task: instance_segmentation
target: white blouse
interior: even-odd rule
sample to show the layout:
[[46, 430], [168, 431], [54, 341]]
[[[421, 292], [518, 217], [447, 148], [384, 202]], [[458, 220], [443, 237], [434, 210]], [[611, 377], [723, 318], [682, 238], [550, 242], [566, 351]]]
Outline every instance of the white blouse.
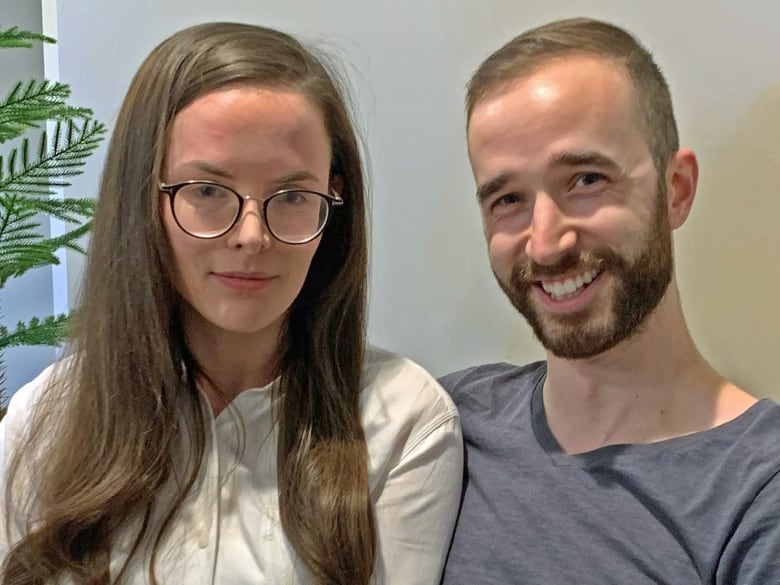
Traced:
[[[369, 456], [369, 486], [375, 510], [379, 550], [373, 581], [374, 585], [435, 585], [439, 582], [458, 508], [462, 483], [462, 446], [458, 415], [448, 396], [430, 374], [406, 358], [374, 349], [368, 352], [360, 410]], [[244, 391], [224, 411], [211, 420], [211, 432], [199, 480], [158, 553], [156, 575], [160, 583], [240, 585], [306, 585], [311, 580], [283, 533], [279, 517], [276, 472], [276, 426], [272, 424], [271, 385]], [[0, 424], [0, 489], [4, 489], [9, 453], [29, 419], [31, 406], [51, 375], [51, 367], [13, 395], [6, 418]], [[126, 559], [137, 528], [132, 526], [121, 534], [112, 548], [111, 566], [114, 576]], [[147, 584], [148, 558], [133, 556], [124, 585]], [[10, 540], [18, 539], [25, 522], [10, 510], [15, 531]], [[168, 503], [176, 487], [171, 481], [159, 496], [160, 503]], [[9, 544], [0, 527], [0, 560], [6, 556]], [[0, 497], [0, 521], [4, 521], [3, 501]], [[161, 519], [153, 515], [153, 527]]]

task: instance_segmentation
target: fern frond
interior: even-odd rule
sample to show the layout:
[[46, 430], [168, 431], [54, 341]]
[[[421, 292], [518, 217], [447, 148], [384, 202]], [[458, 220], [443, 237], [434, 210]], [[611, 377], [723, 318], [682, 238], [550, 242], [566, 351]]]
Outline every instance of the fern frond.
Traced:
[[0, 29], [0, 48], [31, 48], [33, 45], [31, 41], [40, 41], [50, 43], [56, 43], [55, 39], [41, 34], [19, 29], [15, 26], [5, 30]]
[[2, 258], [2, 250], [7, 247], [42, 237], [39, 232], [40, 223], [34, 220], [36, 214], [34, 210], [21, 207], [17, 205], [18, 196], [8, 196], [0, 198], [0, 206], [2, 206], [2, 213], [0, 213], [0, 258]]
[[0, 248], [0, 259], [7, 263], [13, 261], [9, 258], [25, 247], [34, 243], [43, 241], [47, 239], [40, 231], [40, 224], [36, 222], [28, 222], [10, 225], [6, 228]]
[[[59, 263], [56, 252], [63, 248], [82, 253], [86, 252], [79, 240], [91, 230], [90, 218], [96, 201], [89, 199], [66, 199], [62, 200], [24, 197], [17, 195], [0, 197], [0, 289], [9, 278], [20, 276], [34, 268]], [[40, 232], [41, 225], [37, 218], [40, 210], [71, 224], [77, 224], [76, 228], [54, 238], [46, 237]]]
[[26, 83], [18, 82], [0, 104], [0, 144], [20, 136], [29, 129], [39, 127], [48, 120], [62, 120], [82, 118], [90, 118], [93, 114], [89, 108], [80, 108], [67, 105], [65, 101], [70, 95], [70, 87], [66, 84], [58, 82], [31, 80]]
[[61, 249], [68, 249], [82, 254], [86, 253], [79, 240], [88, 233], [92, 226], [90, 221], [68, 232], [53, 238], [45, 238], [39, 234], [30, 232], [14, 238], [5, 238], [0, 248], [0, 288], [2, 288], [7, 280], [12, 277], [19, 277], [31, 269], [43, 266], [60, 264], [55, 252]]
[[[16, 194], [14, 204], [7, 212], [20, 219], [30, 214], [42, 213], [68, 223], [79, 223], [92, 217], [95, 209], [96, 200], [89, 198], [67, 198], [63, 199], [31, 197]], [[0, 196], [0, 208], [6, 208], [5, 199], [11, 199]], [[0, 225], [1, 227], [4, 210], [0, 209]]]
[[59, 236], [53, 238], [49, 238], [44, 241], [56, 251], [62, 248], [68, 249], [82, 254], [86, 253], [83, 246], [78, 242], [89, 233], [92, 227], [92, 221], [84, 223], [73, 229]]
[[0, 249], [0, 287], [1, 289], [9, 278], [20, 276], [34, 268], [59, 264], [59, 260], [49, 244], [33, 241], [29, 241], [5, 246]]
[[41, 223], [32, 219], [37, 214], [25, 215], [8, 221], [3, 226], [2, 234], [0, 234], [2, 238], [2, 243], [0, 243], [0, 250], [10, 245], [15, 245], [20, 242], [39, 239], [45, 237], [40, 234]]
[[22, 196], [16, 195], [10, 196], [0, 195], [0, 238], [1, 240], [8, 225], [13, 223], [25, 221], [33, 217], [36, 211], [31, 205], [27, 205]]
[[[90, 230], [95, 207], [94, 199], [48, 197], [56, 187], [69, 187], [68, 178], [81, 174], [87, 159], [101, 143], [106, 133], [106, 126], [94, 120], [90, 109], [74, 107], [67, 104], [71, 92], [67, 83], [34, 80], [17, 82], [0, 103], [0, 144], [19, 139], [0, 159], [0, 290], [10, 278], [20, 276], [34, 268], [59, 264], [58, 250], [68, 249], [83, 253], [81, 240]], [[6, 411], [3, 349], [23, 345], [58, 345], [66, 338], [68, 317], [60, 315], [18, 323], [12, 331], [0, 324], [0, 420]], [[13, 27], [9, 29], [0, 28], [0, 49], [8, 47], [31, 47], [35, 41], [56, 42], [52, 38]], [[55, 237], [46, 237], [41, 231], [42, 216], [57, 218], [74, 229]], [[27, 134], [37, 128], [38, 148], [31, 146], [32, 137]], [[46, 127], [49, 122], [51, 131], [47, 134]]]
[[2, 210], [0, 213], [0, 246], [5, 245], [9, 241], [17, 240], [26, 237], [25, 233], [29, 230], [37, 230], [40, 226], [39, 222], [31, 221], [36, 214], [35, 210], [19, 204], [20, 197], [15, 195], [7, 196], [0, 196], [0, 207]]
[[28, 323], [18, 322], [14, 331], [9, 331], [5, 326], [0, 326], [0, 351], [12, 347], [25, 345], [54, 346], [60, 345], [67, 336], [69, 319], [67, 315], [62, 314], [55, 316], [48, 316], [43, 319], [33, 317]]
[[36, 268], [59, 264], [59, 259], [56, 253], [61, 249], [68, 249], [81, 254], [87, 253], [79, 240], [87, 234], [92, 225], [87, 224], [60, 236], [53, 238], [47, 238], [33, 231], [24, 232], [12, 237], [7, 237], [0, 247], [0, 289], [4, 286], [8, 279], [22, 276], [28, 271]]
[[74, 120], [60, 121], [56, 123], [53, 136], [50, 140], [47, 132], [41, 132], [38, 155], [34, 160], [30, 160], [28, 140], [24, 140], [19, 148], [11, 149], [6, 166], [0, 156], [0, 194], [52, 195], [51, 187], [71, 185], [64, 178], [78, 175], [82, 173], [81, 167], [85, 164], [86, 160], [100, 144], [106, 132], [105, 125], [93, 119], [84, 119], [80, 125]]

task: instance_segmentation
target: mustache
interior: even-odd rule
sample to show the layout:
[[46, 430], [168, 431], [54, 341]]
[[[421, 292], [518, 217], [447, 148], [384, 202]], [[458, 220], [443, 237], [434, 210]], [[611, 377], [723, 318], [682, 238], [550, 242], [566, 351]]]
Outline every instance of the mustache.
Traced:
[[617, 256], [612, 251], [570, 251], [553, 264], [542, 264], [529, 260], [515, 266], [512, 272], [512, 282], [535, 282], [545, 278], [560, 276], [575, 269], [581, 271], [600, 270], [609, 265], [619, 263]]

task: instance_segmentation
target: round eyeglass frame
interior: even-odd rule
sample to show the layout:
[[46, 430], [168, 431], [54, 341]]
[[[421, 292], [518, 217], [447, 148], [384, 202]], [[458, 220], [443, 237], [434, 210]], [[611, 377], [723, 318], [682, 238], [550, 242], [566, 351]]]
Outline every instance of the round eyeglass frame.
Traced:
[[[333, 207], [343, 205], [344, 201], [338, 194], [328, 194], [306, 189], [294, 188], [277, 191], [265, 197], [257, 197], [249, 195], [242, 195], [235, 190], [218, 182], [203, 180], [192, 180], [173, 184], [159, 183], [159, 191], [168, 195], [171, 212], [176, 223], [181, 230], [192, 237], [200, 239], [213, 239], [224, 236], [237, 224], [246, 201], [252, 199], [262, 202], [262, 219], [268, 232], [277, 240], [288, 245], [298, 245], [310, 242], [322, 234], [332, 217], [331, 211]], [[233, 193], [239, 199], [239, 205], [235, 216], [227, 228], [220, 232], [215, 234], [204, 235], [191, 232], [182, 226], [175, 212], [174, 201], [176, 194], [180, 189], [193, 184], [211, 185], [225, 189]], [[328, 204], [326, 217], [321, 227], [311, 236], [299, 241], [288, 241], [276, 234], [270, 226], [267, 217], [267, 208], [271, 200], [278, 196], [293, 192], [313, 194], [322, 197]]]

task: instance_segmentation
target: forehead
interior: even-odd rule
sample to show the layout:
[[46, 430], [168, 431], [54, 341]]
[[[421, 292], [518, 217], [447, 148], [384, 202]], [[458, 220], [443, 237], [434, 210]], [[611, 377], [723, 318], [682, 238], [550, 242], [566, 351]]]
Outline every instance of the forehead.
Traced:
[[330, 156], [330, 146], [322, 114], [306, 97], [295, 91], [252, 86], [220, 88], [200, 96], [180, 111], [174, 118], [169, 135], [166, 157], [169, 165], [193, 157], [214, 161], [227, 160], [235, 164], [258, 164], [264, 161], [271, 162], [292, 154], [305, 160]]
[[487, 158], [511, 152], [515, 157], [533, 159], [570, 151], [596, 151], [616, 160], [632, 156], [644, 156], [649, 154], [641, 127], [634, 87], [623, 67], [611, 61], [596, 57], [575, 55], [556, 59], [506, 87], [482, 99], [475, 107], [470, 118], [468, 136], [469, 153], [476, 174]]

